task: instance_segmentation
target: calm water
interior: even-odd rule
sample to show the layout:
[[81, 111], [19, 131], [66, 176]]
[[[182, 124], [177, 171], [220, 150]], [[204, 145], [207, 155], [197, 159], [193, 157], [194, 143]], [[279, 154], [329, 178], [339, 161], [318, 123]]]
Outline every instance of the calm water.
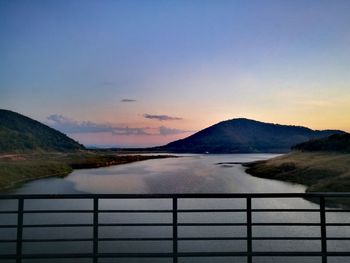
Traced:
[[[239, 164], [228, 164], [272, 158], [272, 154], [237, 154], [235, 155], [195, 155], [159, 160], [151, 160], [123, 165], [96, 169], [76, 170], [64, 179], [52, 178], [30, 182], [13, 192], [29, 194], [36, 193], [241, 193], [264, 192], [305, 192], [305, 186], [253, 177], [245, 173], [245, 169]], [[106, 241], [100, 243], [100, 252], [129, 252], [137, 250], [139, 252], [172, 252], [172, 245], [171, 241], [139, 242], [126, 242]], [[172, 237], [171, 227], [100, 227], [100, 238], [117, 237]], [[246, 251], [246, 241], [179, 241], [179, 252], [200, 251]], [[257, 251], [320, 251], [320, 241], [253, 241], [253, 249]], [[171, 223], [171, 214], [112, 214], [104, 213], [99, 216], [99, 223]], [[242, 237], [246, 235], [246, 228], [241, 226], [223, 227], [179, 227], [179, 237], [203, 236], [215, 236]], [[93, 218], [89, 215], [73, 214], [25, 214], [24, 224], [91, 223]], [[100, 200], [100, 209], [126, 209], [130, 208], [151, 209], [171, 209], [171, 202], [167, 200]], [[91, 251], [91, 242], [77, 242], [68, 244], [56, 243], [38, 243], [24, 245], [24, 253], [51, 252], [66, 252], [79, 253]], [[254, 226], [253, 236], [303, 236], [316, 237], [320, 235], [319, 227], [274, 227]], [[44, 229], [29, 228], [24, 230], [24, 238], [58, 238], [69, 237], [90, 238], [92, 234], [91, 229], [58, 229], [50, 228]], [[179, 223], [204, 222], [245, 222], [246, 218], [244, 213], [188, 213], [179, 215]], [[254, 213], [252, 222], [312, 222], [319, 223], [318, 213]], [[38, 209], [42, 208], [61, 209], [92, 209], [92, 203], [82, 200], [65, 201], [59, 200], [34, 200], [25, 202], [25, 209]], [[245, 208], [245, 199], [232, 200], [179, 200], [179, 208]], [[319, 206], [302, 199], [262, 199], [253, 201], [253, 208], [316, 208]], [[298, 262], [307, 263], [321, 262], [321, 258], [255, 258], [253, 262]], [[192, 258], [179, 260], [179, 262], [246, 262], [245, 258]], [[349, 213], [327, 213], [327, 222], [341, 223], [350, 222]], [[350, 243], [345, 241], [328, 241], [328, 248], [332, 251], [350, 251]], [[98, 262], [172, 262], [167, 259], [151, 259], [107, 260], [103, 259]], [[328, 227], [328, 236], [350, 236], [349, 228], [336, 228]], [[0, 253], [12, 253], [16, 247], [6, 244], [0, 244]], [[6, 231], [0, 228], [0, 236], [8, 238], [15, 238], [15, 231]], [[9, 215], [2, 215], [1, 223], [9, 223], [16, 219]], [[350, 262], [349, 259], [330, 258], [329, 262]], [[61, 260], [49, 262], [92, 262], [87, 260]], [[10, 204], [0, 203], [0, 209], [9, 208]], [[46, 262], [37, 260], [24, 262]]]
[[175, 158], [151, 160], [104, 168], [76, 170], [64, 179], [56, 178], [43, 179], [31, 182], [16, 190], [15, 193], [117, 193], [214, 193], [269, 192], [304, 192], [306, 187], [299, 185], [295, 185], [278, 181], [257, 178], [246, 174], [243, 167], [238, 164], [219, 164], [217, 163], [238, 162], [246, 162], [271, 158], [276, 155], [266, 154], [237, 154], [233, 155], [193, 155], [189, 156], [183, 155], [179, 158]]

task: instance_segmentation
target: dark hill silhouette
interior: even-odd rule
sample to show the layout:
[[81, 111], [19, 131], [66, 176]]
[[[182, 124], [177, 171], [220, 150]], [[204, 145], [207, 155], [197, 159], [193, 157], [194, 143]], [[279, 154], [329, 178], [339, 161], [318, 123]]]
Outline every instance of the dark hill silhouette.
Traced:
[[292, 147], [293, 150], [297, 150], [310, 152], [323, 151], [333, 152], [350, 153], [350, 134], [346, 133], [344, 134], [335, 134], [325, 138], [317, 139], [302, 143]]
[[345, 132], [337, 130], [326, 130], [320, 131], [298, 126], [282, 125], [262, 122], [241, 118], [221, 122], [198, 132], [184, 139], [175, 141], [163, 146], [154, 149], [180, 153], [252, 153], [256, 152], [275, 153], [281, 153], [289, 151], [293, 145], [313, 139], [325, 137], [334, 134], [341, 134]]
[[18, 113], [8, 110], [0, 109], [0, 152], [16, 152], [39, 151], [56, 151], [60, 152], [75, 151], [85, 149], [82, 145], [70, 138], [64, 134], [41, 123]]

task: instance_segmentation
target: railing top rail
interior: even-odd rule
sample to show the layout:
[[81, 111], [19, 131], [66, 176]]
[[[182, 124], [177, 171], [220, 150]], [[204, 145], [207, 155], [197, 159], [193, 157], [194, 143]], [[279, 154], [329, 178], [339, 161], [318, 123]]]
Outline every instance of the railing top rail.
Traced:
[[313, 193], [184, 193], [162, 194], [0, 194], [0, 199], [88, 199], [97, 198], [106, 199], [110, 198], [112, 199], [116, 198], [123, 199], [158, 199], [165, 198], [163, 199], [172, 198], [239, 198], [301, 198], [324, 197], [350, 197], [350, 192], [315, 192]]

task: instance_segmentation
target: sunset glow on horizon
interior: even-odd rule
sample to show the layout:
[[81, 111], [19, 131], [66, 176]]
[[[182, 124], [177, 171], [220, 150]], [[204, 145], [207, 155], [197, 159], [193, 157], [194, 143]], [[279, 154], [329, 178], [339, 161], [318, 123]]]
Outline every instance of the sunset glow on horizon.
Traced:
[[240, 117], [271, 123], [305, 126], [314, 129], [337, 129], [350, 132], [350, 0], [323, 1], [284, 0], [180, 1], [143, 1], [133, 0], [111, 1], [77, 0], [67, 1], [24, 0], [4, 1], [0, 3], [0, 108], [12, 110], [50, 125], [86, 145], [134, 147], [157, 146], [188, 136], [217, 122]]

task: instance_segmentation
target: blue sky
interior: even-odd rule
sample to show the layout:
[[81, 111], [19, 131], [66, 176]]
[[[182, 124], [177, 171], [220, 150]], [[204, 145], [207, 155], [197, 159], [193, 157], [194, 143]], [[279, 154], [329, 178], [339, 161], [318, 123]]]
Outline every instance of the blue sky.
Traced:
[[13, 110], [47, 123], [86, 144], [137, 146], [157, 145], [187, 136], [214, 123], [231, 118], [242, 117], [277, 123], [302, 125], [317, 129], [333, 128], [350, 131], [349, 115], [350, 111], [350, 0], [323, 1], [310, 0], [202, 1], [94, 1], [90, 0], [78, 1], [32, 1], [0, 0], [0, 107]]

